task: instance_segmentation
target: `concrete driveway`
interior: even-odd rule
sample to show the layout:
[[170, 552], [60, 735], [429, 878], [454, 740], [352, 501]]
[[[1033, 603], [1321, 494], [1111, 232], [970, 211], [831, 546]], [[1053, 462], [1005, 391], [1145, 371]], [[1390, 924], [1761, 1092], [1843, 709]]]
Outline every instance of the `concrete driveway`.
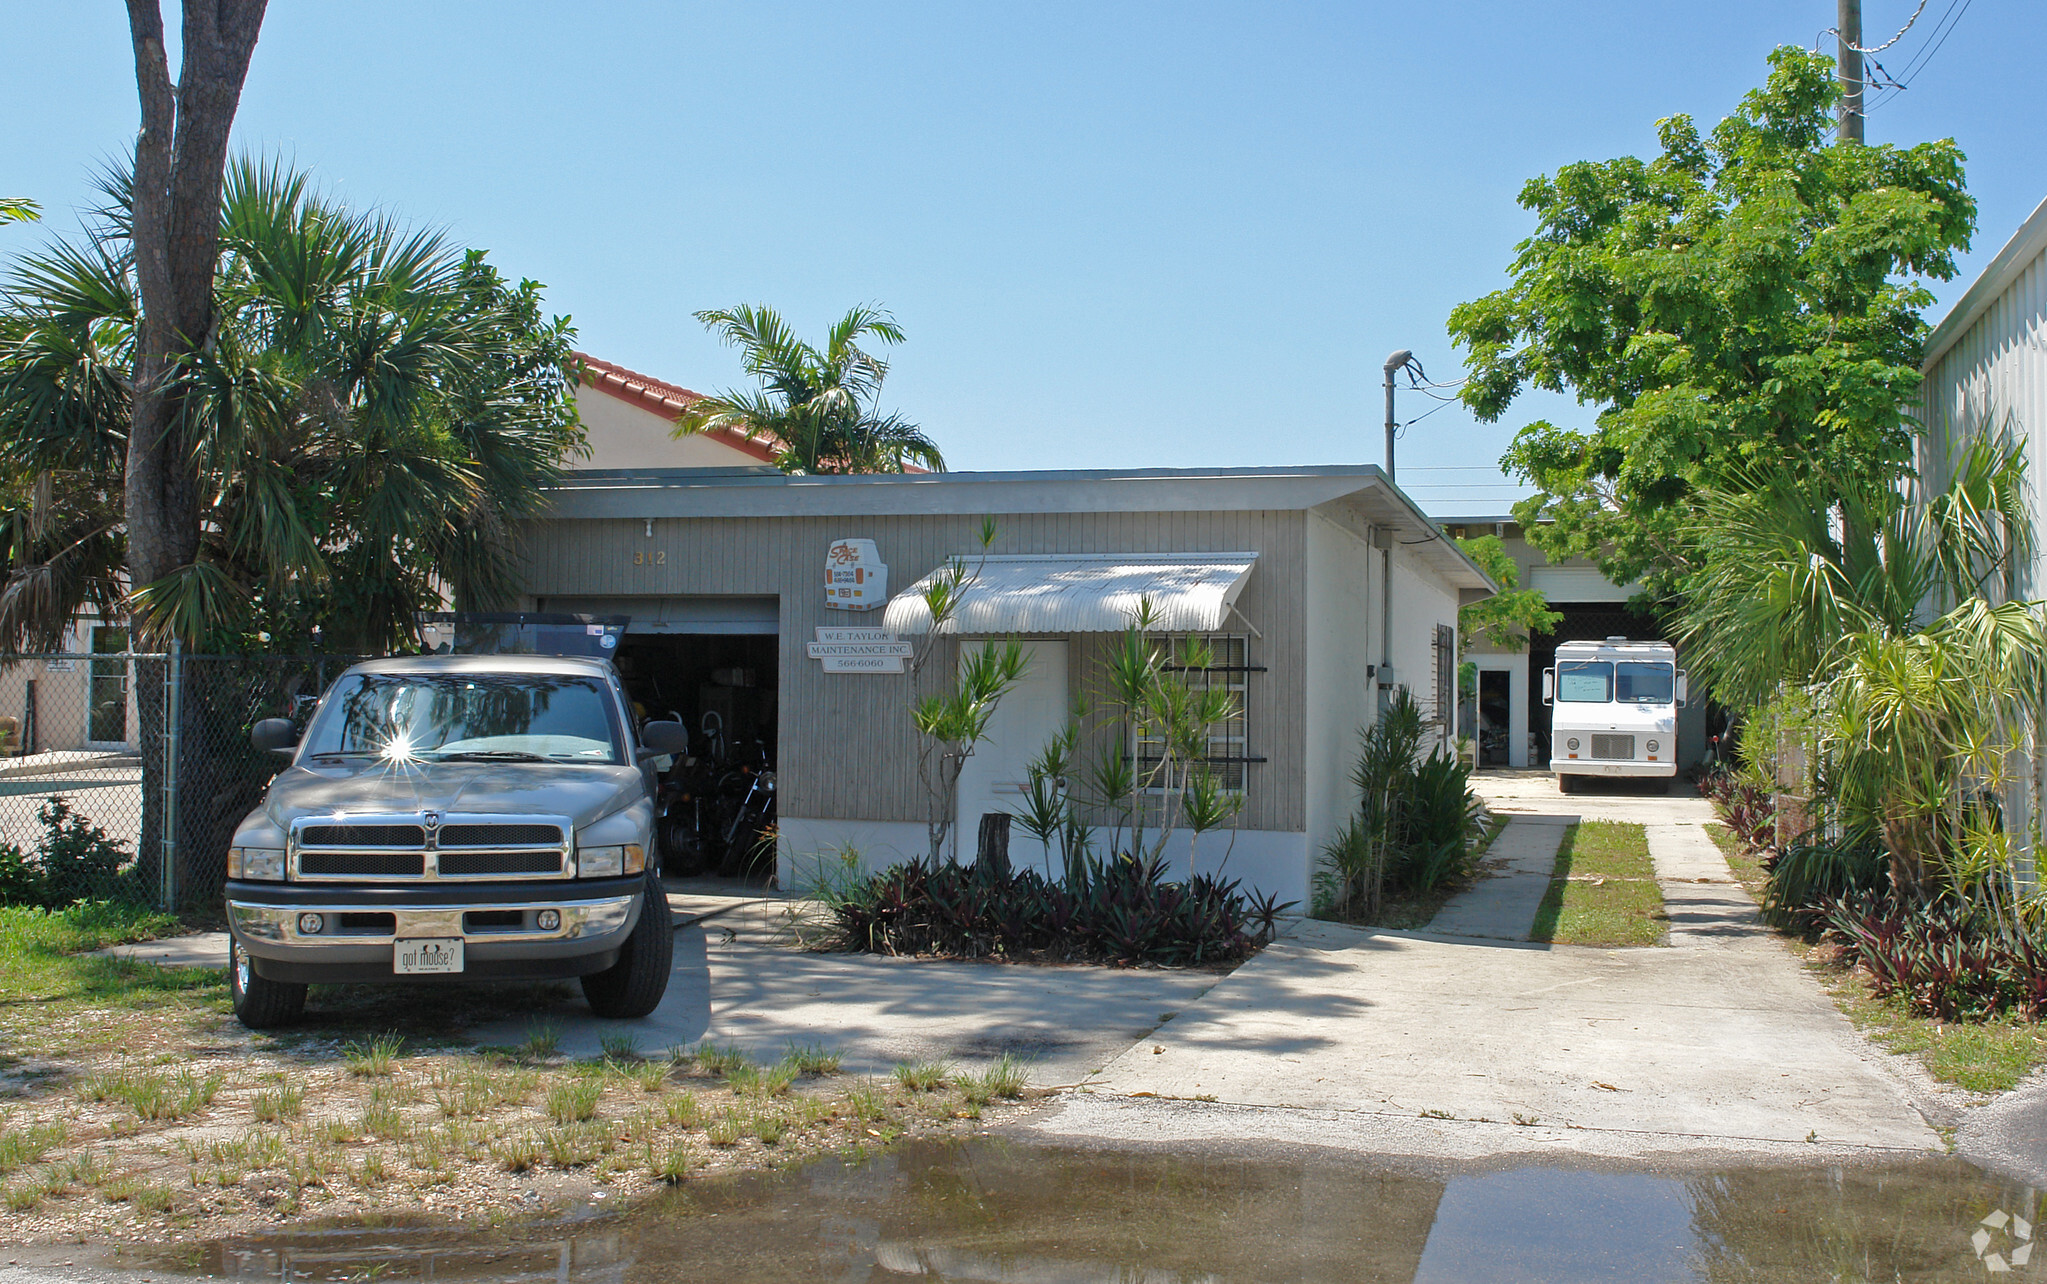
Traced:
[[672, 897], [680, 917], [728, 910], [676, 933], [675, 966], [665, 1000], [652, 1016], [640, 1021], [603, 1021], [594, 1017], [578, 995], [532, 1017], [471, 1028], [465, 1036], [484, 1044], [521, 1042], [536, 1022], [558, 1029], [563, 1053], [596, 1055], [606, 1033], [630, 1034], [646, 1052], [709, 1039], [737, 1043], [767, 1060], [792, 1043], [813, 1043], [841, 1053], [849, 1073], [884, 1073], [901, 1061], [946, 1060], [970, 1069], [1008, 1053], [1029, 1059], [1033, 1087], [1078, 1084], [1216, 983], [1217, 975], [1162, 970], [1010, 965], [802, 952], [778, 943], [780, 902], [756, 901], [728, 908], [701, 897]]
[[[840, 1053], [848, 1073], [885, 1073], [900, 1061], [943, 1060], [973, 1069], [1006, 1053], [1027, 1059], [1033, 1087], [1069, 1086], [1082, 1081], [1218, 982], [1214, 973], [911, 960], [868, 955], [820, 954], [789, 948], [788, 902], [687, 890], [669, 893], [678, 922], [673, 973], [662, 1005], [644, 1021], [606, 1021], [595, 1017], [571, 985], [558, 1003], [525, 1016], [467, 1028], [462, 1035], [480, 1044], [518, 1044], [540, 1025], [555, 1029], [562, 1053], [579, 1057], [600, 1054], [605, 1035], [627, 1035], [648, 1053], [707, 1039], [738, 1044], [763, 1059], [773, 1059], [792, 1043], [816, 1044]], [[228, 938], [218, 931], [115, 947], [106, 952], [172, 966], [225, 966]], [[306, 1024], [318, 1027], [317, 997]]]
[[[1275, 944], [1090, 1081], [1089, 1093], [1039, 1125], [1045, 1131], [1130, 1141], [1234, 1135], [1454, 1159], [1554, 1150], [1613, 1157], [1751, 1154], [1783, 1159], [1857, 1151], [1939, 1151], [1943, 1143], [1913, 1107], [1905, 1085], [1757, 920], [1754, 906], [1702, 829], [1703, 801], [1621, 794], [1561, 797], [1522, 777], [1497, 790], [1500, 810], [1521, 809], [1500, 841], [1520, 853], [1509, 876], [1540, 882], [1568, 819], [1603, 816], [1643, 821], [1672, 922], [1669, 946], [1615, 950], [1525, 944], [1527, 918], [1502, 931], [1500, 912], [1461, 918], [1489, 929], [1467, 934], [1384, 932], [1310, 922]], [[1436, 924], [1461, 920], [1454, 900]]]

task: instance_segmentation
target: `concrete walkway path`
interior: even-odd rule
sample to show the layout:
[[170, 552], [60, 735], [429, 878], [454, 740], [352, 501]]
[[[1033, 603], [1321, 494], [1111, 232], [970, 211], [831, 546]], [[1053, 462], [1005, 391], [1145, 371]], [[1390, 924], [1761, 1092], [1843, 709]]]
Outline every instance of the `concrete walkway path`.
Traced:
[[1434, 937], [1489, 938], [1510, 941], [1528, 941], [1536, 912], [1547, 891], [1563, 837], [1569, 826], [1568, 818], [1530, 817], [1513, 819], [1486, 852], [1485, 865], [1495, 868], [1493, 875], [1447, 901], [1428, 926], [1427, 934]]
[[[1627, 949], [1544, 946], [1303, 923], [1091, 1081], [1092, 1097], [1071, 1102], [1039, 1124], [1040, 1131], [1134, 1142], [1203, 1131], [1452, 1159], [1545, 1150], [1620, 1157], [1745, 1154], [1780, 1159], [1859, 1151], [1939, 1151], [1942, 1141], [1912, 1106], [1906, 1087], [1758, 921], [1754, 906], [1694, 817], [1697, 800], [1664, 799], [1661, 818], [1646, 823], [1652, 857], [1672, 918], [1669, 946]], [[1563, 822], [1602, 810], [1598, 797], [1542, 798], [1530, 791], [1519, 800], [1527, 808], [1501, 837], [1531, 877], [1543, 844], [1553, 856]], [[1505, 936], [1520, 910], [1518, 893], [1475, 903], [1454, 922]]]

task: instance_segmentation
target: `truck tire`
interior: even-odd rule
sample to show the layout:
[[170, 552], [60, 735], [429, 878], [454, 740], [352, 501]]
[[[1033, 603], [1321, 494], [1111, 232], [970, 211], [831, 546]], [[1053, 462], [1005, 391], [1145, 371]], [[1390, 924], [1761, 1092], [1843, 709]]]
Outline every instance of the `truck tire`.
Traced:
[[1577, 789], [1576, 777], [1573, 773], [1559, 772], [1557, 776], [1558, 793], [1567, 795], [1575, 793]]
[[587, 1000], [596, 1016], [608, 1019], [636, 1019], [652, 1013], [664, 996], [672, 966], [674, 928], [665, 892], [655, 878], [648, 878], [640, 917], [613, 967], [580, 979]]
[[256, 974], [249, 955], [239, 942], [232, 942], [228, 972], [233, 1010], [237, 1018], [246, 1028], [258, 1030], [280, 1027], [295, 1023], [303, 1015], [308, 987], [303, 983], [288, 983], [269, 980]]

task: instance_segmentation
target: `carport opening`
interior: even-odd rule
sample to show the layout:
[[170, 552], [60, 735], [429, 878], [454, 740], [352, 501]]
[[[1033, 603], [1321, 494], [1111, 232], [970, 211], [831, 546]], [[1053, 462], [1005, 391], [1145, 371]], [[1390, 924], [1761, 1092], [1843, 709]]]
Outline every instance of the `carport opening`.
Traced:
[[778, 639], [770, 634], [641, 633], [629, 630], [620, 640], [615, 663], [639, 720], [679, 720], [691, 730], [691, 754], [667, 760], [660, 772], [660, 858], [664, 877], [718, 877], [763, 885], [773, 873], [774, 769], [777, 761]]

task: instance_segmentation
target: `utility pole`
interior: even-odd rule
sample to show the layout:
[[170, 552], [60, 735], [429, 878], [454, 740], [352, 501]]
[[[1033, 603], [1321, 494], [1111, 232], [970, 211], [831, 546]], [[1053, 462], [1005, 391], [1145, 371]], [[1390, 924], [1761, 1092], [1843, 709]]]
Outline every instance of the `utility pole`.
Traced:
[[1397, 429], [1395, 406], [1395, 374], [1412, 360], [1412, 351], [1403, 349], [1395, 352], [1387, 358], [1384, 367], [1385, 421], [1385, 469], [1389, 483], [1395, 479], [1395, 444]]
[[1865, 75], [1863, 55], [1860, 51], [1862, 40], [1861, 0], [1837, 0], [1837, 75], [1843, 92], [1838, 111], [1838, 140], [1860, 143], [1864, 141]]

